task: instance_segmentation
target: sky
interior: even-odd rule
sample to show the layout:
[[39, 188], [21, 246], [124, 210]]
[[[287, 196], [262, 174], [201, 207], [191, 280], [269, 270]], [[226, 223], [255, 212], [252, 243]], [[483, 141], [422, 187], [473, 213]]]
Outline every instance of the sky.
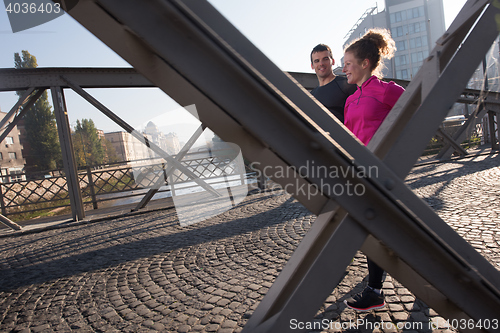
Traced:
[[[326, 0], [317, 0], [313, 2], [306, 0], [208, 0], [219, 11], [255, 45], [281, 69], [285, 71], [314, 73], [310, 66], [309, 54], [312, 48], [319, 43], [328, 44], [332, 49], [334, 59], [340, 64], [345, 35], [367, 9], [376, 6], [382, 12], [384, 1], [358, 0], [349, 2]], [[39, 67], [132, 67], [67, 14], [61, 16], [51, 21], [24, 31], [13, 33], [4, 6], [0, 10], [0, 68], [14, 68], [14, 53], [27, 50], [36, 57]], [[194, 129], [196, 121], [182, 116], [178, 105], [157, 88], [129, 89], [88, 89], [87, 91], [124, 120], [136, 128], [143, 126], [149, 121], [171, 112], [172, 118], [180, 122], [192, 123]], [[66, 102], [71, 126], [75, 125], [77, 119], [93, 119], [97, 127], [107, 132], [122, 130], [75, 93], [65, 89]], [[443, 0], [444, 6], [446, 28], [450, 25], [467, 0]], [[0, 92], [0, 109], [6, 113], [13, 107], [18, 97], [12, 92]], [[181, 141], [185, 141], [190, 137], [189, 129], [179, 134]]]

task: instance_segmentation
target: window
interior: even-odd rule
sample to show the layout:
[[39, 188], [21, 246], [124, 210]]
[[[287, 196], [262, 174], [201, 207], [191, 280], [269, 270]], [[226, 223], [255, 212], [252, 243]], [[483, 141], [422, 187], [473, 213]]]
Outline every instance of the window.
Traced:
[[411, 19], [425, 16], [424, 7], [422, 6], [418, 7], [417, 7], [404, 11], [405, 13], [406, 19], [410, 20]]
[[422, 62], [424, 58], [423, 53], [424, 52], [414, 52], [416, 53], [412, 53], [411, 56], [412, 63], [415, 64], [419, 62]]
[[419, 17], [419, 12], [418, 8], [413, 8], [412, 11], [412, 17], [415, 18]]
[[13, 138], [14, 137], [6, 137], [5, 142], [7, 144], [12, 144], [14, 143]]
[[20, 169], [10, 169], [9, 173], [10, 175], [10, 181], [13, 182], [18, 182], [23, 180], [22, 170]]
[[408, 70], [406, 69], [398, 71], [396, 71], [397, 80], [398, 79], [408, 79]]
[[407, 12], [407, 18], [408, 20], [413, 18], [413, 14], [411, 13], [413, 13], [412, 9], [409, 9], [405, 12]]
[[410, 40], [410, 42], [411, 48], [420, 47], [424, 47], [428, 45], [427, 39], [424, 35], [423, 37], [418, 37]]
[[426, 37], [415, 37], [417, 38], [410, 39], [410, 48], [416, 48], [420, 47], [425, 46], [427, 45], [427, 41]]
[[17, 157], [16, 152], [9, 152], [8, 155], [9, 153], [9, 158], [12, 159], [17, 159]]
[[402, 79], [408, 79], [408, 71], [409, 70], [405, 69], [401, 71], [402, 75]]
[[402, 27], [398, 27], [394, 29], [395, 31], [395, 37], [398, 37], [403, 36], [403, 31]]
[[401, 51], [406, 49], [406, 41], [399, 41], [397, 42], [396, 43], [396, 47], [397, 51]]
[[419, 62], [423, 62], [424, 58], [424, 53], [422, 52], [418, 52], [418, 60]]
[[401, 12], [401, 17], [403, 21], [407, 20], [407, 14], [406, 10], [405, 10]]
[[3, 160], [3, 156], [1, 152], [0, 153], [0, 160]]
[[398, 58], [400, 58], [400, 61], [401, 65], [405, 65], [408, 64], [408, 55], [402, 55]]
[[407, 35], [408, 33], [408, 25], [403, 25], [402, 28], [403, 32], [402, 30], [403, 35]]
[[408, 62], [408, 55], [402, 55], [400, 56], [396, 56], [395, 59], [395, 65], [398, 66], [403, 66], [407, 64]]

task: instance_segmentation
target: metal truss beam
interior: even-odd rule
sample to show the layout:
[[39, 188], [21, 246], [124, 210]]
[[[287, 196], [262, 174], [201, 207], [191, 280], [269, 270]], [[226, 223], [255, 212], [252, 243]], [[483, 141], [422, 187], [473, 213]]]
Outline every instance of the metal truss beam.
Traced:
[[[369, 147], [389, 165], [398, 165], [399, 176], [403, 177], [407, 174], [418, 158], [414, 152], [423, 150], [442, 122], [450, 109], [463, 91], [465, 85], [482, 60], [486, 51], [482, 52], [485, 48], [489, 48], [498, 34], [495, 18], [497, 8], [493, 5], [489, 6], [489, 1], [468, 1], [448, 30], [437, 42], [436, 46], [408, 86], [409, 93], [399, 100], [371, 141]], [[437, 112], [428, 111], [433, 109]]]
[[[339, 281], [354, 252], [361, 247], [382, 266], [438, 312], [448, 318], [492, 319], [500, 312], [500, 273], [459, 236], [404, 184], [402, 180], [437, 129], [450, 105], [439, 104], [436, 116], [428, 116], [437, 108], [431, 104], [434, 89], [445, 96], [444, 100], [452, 104], [476, 67], [476, 57], [467, 58], [472, 64], [463, 68], [447, 92], [441, 77], [449, 79], [450, 71], [457, 73], [456, 66], [464, 60], [454, 51], [464, 42], [462, 49], [484, 54], [493, 41], [494, 16], [500, 12], [486, 1], [469, 1], [461, 17], [462, 24], [453, 24], [448, 37], [441, 41], [443, 47], [433, 52], [423, 67], [428, 84], [422, 81], [407, 90], [400, 99], [399, 106], [373, 147], [384, 163], [353, 137], [337, 119], [327, 113], [245, 38], [207, 2], [198, 0], [153, 0], [149, 2], [101, 0], [83, 0], [69, 13], [135, 67], [141, 73], [182, 105], [196, 104], [201, 121], [226, 141], [238, 143], [247, 159], [275, 170], [292, 168], [296, 171], [282, 177], [272, 176], [318, 217], [318, 223], [314, 224], [245, 327], [245, 332], [282, 332], [288, 330], [290, 318], [300, 321], [311, 320], [320, 305]], [[356, 171], [343, 177], [328, 177], [299, 171], [312, 165]], [[415, 126], [428, 126], [413, 144], [394, 124], [413, 131]], [[348, 189], [350, 183], [352, 189], [359, 185], [365, 190], [362, 196], [335, 193], [336, 188]], [[397, 161], [392, 157], [403, 148], [412, 151], [403, 155], [404, 161]], [[472, 47], [464, 39], [469, 32], [473, 39], [483, 41]], [[412, 275], [415, 271], [422, 285], [415, 285]], [[471, 31], [472, 25], [487, 6], [487, 10]], [[399, 260], [389, 260], [387, 253], [392, 251]], [[377, 174], [366, 174], [371, 167], [376, 168]], [[336, 252], [335, 260], [331, 260], [331, 250]], [[476, 37], [477, 31], [485, 33], [481, 38]], [[426, 123], [419, 118], [425, 116], [430, 118]], [[381, 243], [373, 243], [370, 237]]]
[[[29, 88], [19, 99], [10, 111], [6, 114], [4, 118], [0, 120], [0, 131], [3, 130], [0, 135], [0, 142], [2, 142], [13, 129], [31, 106], [35, 103], [38, 98], [42, 95], [45, 90], [41, 89]], [[4, 216], [0, 214], [0, 222], [10, 228], [17, 231], [22, 230], [22, 227]]]
[[[180, 163], [184, 157], [202, 134], [206, 127], [204, 125], [200, 125], [193, 135], [190, 138], [179, 152], [179, 153], [175, 155], [175, 160]], [[141, 201], [138, 204], [132, 211], [136, 211], [144, 208], [158, 191], [161, 186], [166, 183], [164, 178], [160, 177], [156, 183], [152, 187], [145, 195]], [[164, 171], [166, 175], [170, 175], [175, 169], [175, 167], [173, 164], [169, 164], [165, 171]]]
[[497, 112], [489, 111], [488, 114], [489, 134], [492, 149], [497, 150], [499, 150], [499, 143], [497, 138], [498, 126], [498, 121], [497, 123], [498, 118], [498, 114]]
[[117, 88], [124, 87], [156, 87], [133, 68], [34, 68], [32, 69], [0, 69], [0, 91], [13, 91], [26, 90], [30, 88], [59, 86], [64, 88], [68, 88], [67, 83], [60, 77], [63, 76], [79, 84], [83, 88], [106, 88], [113, 87]]
[[[0, 69], [0, 76], [5, 79], [0, 82], [0, 90], [7, 91], [26, 90], [6, 116], [0, 122], [0, 130], [5, 127], [0, 136], [0, 143], [7, 136], [46, 89], [46, 85], [54, 84], [51, 89], [54, 95], [53, 100], [58, 127], [65, 171], [67, 176], [70, 200], [74, 220], [82, 220], [85, 216], [81, 195], [75, 167], [73, 147], [71, 141], [70, 127], [67, 123], [67, 115], [63, 88], [71, 88], [116, 123], [166, 160], [175, 162], [169, 164], [167, 172], [175, 168], [180, 170], [215, 196], [221, 195], [204, 181], [200, 179], [178, 162], [182, 158], [206, 127], [202, 125], [184, 148], [175, 159], [154, 144], [138, 133], [129, 125], [83, 90], [82, 86], [89, 88], [100, 88], [155, 87], [133, 68], [106, 68], [102, 69], [84, 68], [36, 68], [34, 69]], [[136, 210], [145, 206], [158, 190], [152, 189], [145, 196]], [[0, 215], [0, 222], [16, 230], [20, 230], [21, 227], [6, 218], [2, 219]], [[78, 81], [78, 85], [73, 79]]]
[[[38, 99], [42, 95], [45, 90], [43, 89], [39, 89], [33, 94], [36, 88], [29, 88], [22, 97], [21, 96], [16, 104], [9, 112], [0, 122], [0, 130], [4, 129], [0, 136], [0, 142], [2, 142], [18, 123], [26, 113], [29, 109]], [[8, 123], [7, 127], [5, 125]]]
[[22, 227], [16, 223], [12, 221], [6, 217], [0, 214], [0, 223], [1, 223], [10, 228], [16, 231], [18, 231], [22, 230]]
[[[0, 91], [12, 91], [28, 89], [32, 92], [35, 88], [42, 89], [52, 84], [66, 88], [68, 88], [66, 81], [61, 78], [61, 74], [80, 85], [83, 88], [105, 88], [156, 87], [133, 68], [37, 68], [33, 69], [0, 69], [0, 77], [5, 78], [0, 83]], [[438, 130], [438, 135], [441, 135], [446, 142], [445, 146], [437, 156], [440, 159], [448, 159], [455, 150], [462, 155], [466, 154], [459, 144], [464, 138], [467, 129], [472, 122], [467, 121], [461, 128], [452, 141], [448, 136], [444, 135]], [[461, 97], [458, 98], [457, 102], [470, 104], [477, 102], [480, 98], [484, 101], [482, 105], [497, 106], [500, 102], [499, 95], [486, 91], [482, 91], [470, 89], [465, 89]], [[317, 78], [315, 74], [309, 73], [287, 72], [290, 76], [306, 89], [310, 90], [317, 86]], [[21, 99], [0, 123], [0, 128], [3, 128], [2, 123], [7, 121], [14, 109], [18, 110]], [[386, 79], [392, 80], [405, 87], [409, 84], [408, 80]], [[488, 98], [481, 98], [484, 95], [488, 96]]]
[[454, 148], [454, 150], [458, 152], [461, 156], [463, 156], [467, 155], [467, 151], [447, 133], [446, 133], [442, 127], [439, 127], [437, 131], [437, 135], [441, 136], [450, 146]]
[[[473, 126], [479, 121], [480, 121], [487, 111], [484, 107], [484, 104], [479, 104], [475, 109], [473, 113], [469, 116], [465, 122], [458, 130], [453, 137], [453, 141], [459, 144], [465, 139], [467, 134], [467, 130]], [[437, 159], [444, 160], [449, 159], [452, 155], [455, 149], [451, 147], [451, 143], [447, 143], [436, 156]]]
[[193, 172], [183, 165], [176, 159], [174, 158], [142, 134], [137, 131], [130, 125], [123, 120], [84, 90], [78, 84], [63, 76], [60, 78], [65, 81], [68, 86], [92, 105], [127, 132], [170, 164], [170, 167], [174, 167], [182, 172], [200, 186], [215, 197], [219, 197], [222, 195], [209, 184], [195, 175]]
[[[27, 105], [28, 102], [29, 104], [31, 94], [35, 91], [35, 88], [31, 88], [26, 91], [25, 91], [23, 95], [19, 97], [18, 101], [16, 103], [3, 119], [0, 120], [0, 129], [4, 129], [5, 125], [9, 123], [12, 118], [16, 116], [16, 115], [22, 107]], [[30, 102], [34, 104], [34, 101]]]
[[54, 108], [54, 112], [57, 124], [59, 139], [61, 145], [61, 149], [64, 168], [68, 189], [73, 220], [76, 221], [82, 220], [85, 216], [83, 203], [75, 158], [72, 141], [71, 132], [66, 106], [63, 89], [60, 87], [51, 87], [51, 92]]

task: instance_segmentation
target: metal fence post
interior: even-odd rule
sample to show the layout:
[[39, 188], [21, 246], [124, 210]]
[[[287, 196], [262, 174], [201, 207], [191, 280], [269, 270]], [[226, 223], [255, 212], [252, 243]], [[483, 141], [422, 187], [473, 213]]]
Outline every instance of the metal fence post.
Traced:
[[493, 111], [488, 111], [488, 117], [489, 133], [491, 144], [491, 149], [493, 150], [497, 150], [499, 149], [499, 145], [496, 136], [495, 119], [496, 113]]
[[0, 184], [0, 199], [1, 213], [4, 217], [5, 216], [7, 215], [6, 207], [5, 206], [4, 197], [2, 189], [2, 187]]
[[258, 187], [259, 189], [264, 190], [266, 189], [267, 183], [267, 178], [264, 173], [260, 173], [260, 174], [257, 179]]
[[93, 178], [92, 179], [92, 174], [90, 166], [87, 166], [87, 171], [88, 185], [90, 190], [91, 200], [92, 198], [93, 209], [98, 209], [98, 205], [95, 192]]

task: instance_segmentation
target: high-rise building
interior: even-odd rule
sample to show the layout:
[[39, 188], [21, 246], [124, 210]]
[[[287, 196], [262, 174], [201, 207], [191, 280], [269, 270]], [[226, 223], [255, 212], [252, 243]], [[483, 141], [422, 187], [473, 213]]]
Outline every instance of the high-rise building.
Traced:
[[385, 10], [379, 11], [377, 7], [367, 9], [363, 15], [348, 33], [344, 48], [355, 39], [360, 37], [371, 28], [384, 28], [389, 30], [396, 43], [397, 50], [394, 57], [390, 60], [385, 62], [386, 67], [383, 71], [384, 77], [409, 80], [413, 78], [434, 45], [437, 39], [441, 37], [445, 31], [443, 0], [385, 0]]

